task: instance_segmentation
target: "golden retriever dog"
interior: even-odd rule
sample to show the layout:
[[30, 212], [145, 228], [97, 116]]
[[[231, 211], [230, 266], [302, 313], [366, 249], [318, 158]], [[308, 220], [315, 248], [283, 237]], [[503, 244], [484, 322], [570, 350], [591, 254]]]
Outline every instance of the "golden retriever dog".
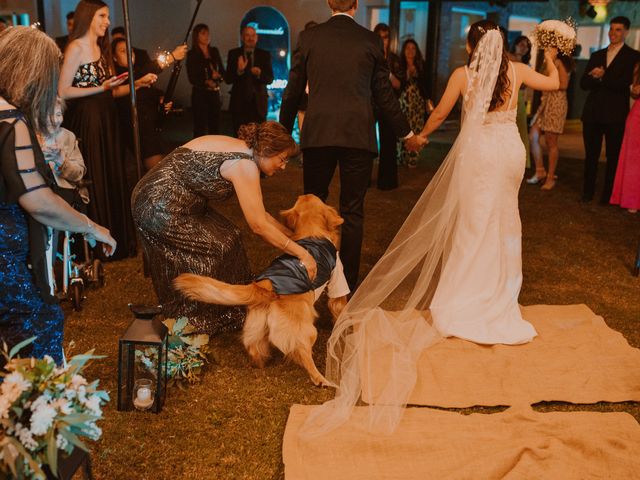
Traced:
[[[324, 285], [319, 288], [317, 282], [327, 281], [321, 278], [321, 263], [314, 253], [313, 248], [307, 247], [318, 263], [318, 276], [313, 286], [302, 293], [277, 293], [283, 289], [275, 277], [265, 277], [274, 265], [287, 257], [290, 267], [295, 258], [288, 255], [279, 256], [264, 273], [249, 285], [232, 285], [210, 278], [192, 274], [183, 274], [174, 279], [174, 287], [190, 299], [210, 303], [233, 306], [245, 304], [248, 308], [242, 336], [243, 344], [256, 366], [263, 368], [270, 355], [270, 343], [275, 346], [288, 357], [306, 369], [315, 385], [327, 386], [328, 382], [318, 370], [312, 358], [312, 348], [318, 335], [314, 323], [318, 316], [314, 304]], [[285, 223], [294, 233], [290, 240], [300, 243], [321, 241], [335, 256], [335, 266], [331, 272], [324, 271], [324, 278], [329, 274], [329, 299], [328, 306], [334, 322], [346, 304], [348, 289], [339, 257], [336, 250], [339, 237], [339, 226], [344, 222], [334, 208], [327, 205], [314, 195], [303, 195], [298, 198], [293, 208], [280, 212]], [[310, 285], [306, 271], [302, 266], [305, 281]]]

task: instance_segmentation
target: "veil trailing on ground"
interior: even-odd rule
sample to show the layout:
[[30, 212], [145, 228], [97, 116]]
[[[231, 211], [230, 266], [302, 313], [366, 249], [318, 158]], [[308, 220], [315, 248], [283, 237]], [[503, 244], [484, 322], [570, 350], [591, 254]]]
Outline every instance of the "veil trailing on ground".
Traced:
[[385, 252], [355, 293], [338, 320], [328, 343], [326, 378], [337, 387], [335, 398], [313, 410], [300, 432], [303, 437], [323, 434], [335, 428], [350, 418], [354, 406], [361, 401], [369, 405], [365, 428], [371, 432], [390, 433], [397, 427], [417, 379], [417, 363], [422, 351], [442, 338], [432, 324], [429, 309], [442, 270], [450, 254], [459, 208], [459, 197], [465, 193], [460, 188], [457, 172], [462, 156], [473, 155], [473, 142], [484, 122], [498, 77], [503, 51], [503, 38], [498, 30], [490, 30], [482, 37], [473, 53], [468, 69], [468, 82], [463, 104], [463, 119], [460, 132], [448, 155]]

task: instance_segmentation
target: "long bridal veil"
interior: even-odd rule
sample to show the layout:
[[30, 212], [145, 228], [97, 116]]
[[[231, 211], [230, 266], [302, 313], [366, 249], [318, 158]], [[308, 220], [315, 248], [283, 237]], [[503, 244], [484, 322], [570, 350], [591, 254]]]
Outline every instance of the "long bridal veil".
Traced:
[[328, 432], [348, 420], [355, 405], [361, 402], [368, 405], [364, 428], [372, 432], [391, 433], [397, 426], [417, 379], [417, 363], [422, 351], [442, 338], [432, 325], [429, 310], [442, 268], [446, 264], [452, 246], [461, 191], [457, 169], [463, 155], [473, 155], [473, 142], [483, 124], [497, 80], [502, 56], [503, 40], [499, 30], [489, 30], [481, 39], [473, 53], [468, 69], [468, 83], [463, 102], [463, 120], [460, 132], [449, 153], [384, 254], [357, 290], [338, 320], [328, 343], [326, 377], [337, 389], [335, 398], [313, 410], [301, 430], [301, 436], [314, 436]]

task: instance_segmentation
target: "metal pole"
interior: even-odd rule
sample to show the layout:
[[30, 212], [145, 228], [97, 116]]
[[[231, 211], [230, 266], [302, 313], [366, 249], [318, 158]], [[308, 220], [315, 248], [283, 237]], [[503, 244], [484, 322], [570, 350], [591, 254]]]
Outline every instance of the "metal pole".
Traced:
[[442, 4], [441, 0], [430, 0], [428, 8], [428, 24], [426, 42], [427, 84], [427, 91], [431, 99], [435, 102], [436, 97], [438, 56], [438, 46], [440, 35], [440, 19], [442, 11]]
[[138, 180], [142, 179], [143, 171], [143, 166], [141, 156], [140, 143], [139, 126], [136, 99], [135, 82], [133, 70], [132, 49], [128, 0], [122, 0], [124, 19], [124, 24], [126, 36], [126, 40], [128, 67], [130, 92], [131, 110], [131, 118], [133, 130], [133, 147], [136, 160]]
[[401, 0], [390, 0], [389, 7], [389, 17], [390, 37], [389, 52], [396, 52], [398, 49], [398, 44], [400, 24]]

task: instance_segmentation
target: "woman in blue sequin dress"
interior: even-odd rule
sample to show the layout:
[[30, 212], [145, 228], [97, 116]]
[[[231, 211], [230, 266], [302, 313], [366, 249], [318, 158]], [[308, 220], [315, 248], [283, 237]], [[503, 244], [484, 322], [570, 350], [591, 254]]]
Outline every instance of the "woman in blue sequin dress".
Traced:
[[50, 188], [56, 184], [51, 171], [45, 162], [36, 137], [36, 131], [44, 134], [55, 109], [60, 53], [54, 41], [38, 30], [27, 27], [13, 27], [0, 34], [0, 150], [0, 342], [4, 341], [10, 347], [34, 335], [38, 338], [21, 352], [22, 356], [29, 355], [39, 358], [49, 354], [57, 363], [62, 363], [63, 314], [55, 299], [51, 296], [46, 266], [45, 247], [48, 240], [46, 226], [81, 233], [107, 243], [104, 254], [109, 255], [115, 250], [116, 243], [107, 230], [97, 225], [71, 207]]

